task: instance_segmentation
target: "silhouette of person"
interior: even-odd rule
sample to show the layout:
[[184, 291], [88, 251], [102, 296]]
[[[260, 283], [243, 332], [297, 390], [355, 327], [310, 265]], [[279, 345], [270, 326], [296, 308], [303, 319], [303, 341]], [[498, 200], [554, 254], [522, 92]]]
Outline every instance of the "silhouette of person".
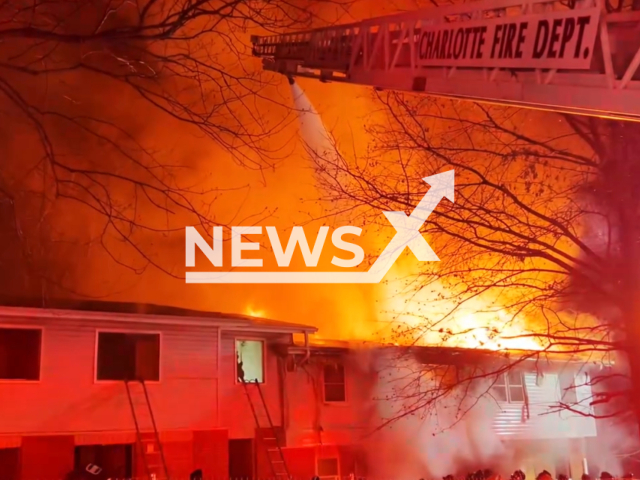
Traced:
[[516, 470], [511, 476], [511, 480], [526, 480], [526, 476], [524, 472], [521, 470]]
[[243, 363], [239, 354], [237, 357], [237, 370], [238, 380], [242, 383], [244, 383], [245, 379], [245, 373], [243, 367]]

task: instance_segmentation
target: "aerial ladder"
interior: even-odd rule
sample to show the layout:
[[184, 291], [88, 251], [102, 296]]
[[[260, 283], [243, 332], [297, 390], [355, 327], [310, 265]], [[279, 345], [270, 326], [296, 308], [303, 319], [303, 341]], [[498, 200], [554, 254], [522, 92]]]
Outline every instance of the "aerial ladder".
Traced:
[[609, 0], [479, 0], [390, 15], [348, 24], [278, 35], [252, 37], [253, 54], [262, 58], [263, 68], [283, 74], [293, 83], [295, 77], [313, 78], [325, 82], [340, 82], [374, 87], [378, 90], [394, 90], [491, 103], [618, 119], [640, 121], [640, 10], [625, 0], [612, 7]]
[[142, 460], [145, 472], [148, 480], [170, 480], [168, 469], [155, 418], [152, 408], [146, 384], [141, 380], [125, 380], [125, 388], [135, 427], [137, 444], [140, 450], [140, 455], [137, 457]]

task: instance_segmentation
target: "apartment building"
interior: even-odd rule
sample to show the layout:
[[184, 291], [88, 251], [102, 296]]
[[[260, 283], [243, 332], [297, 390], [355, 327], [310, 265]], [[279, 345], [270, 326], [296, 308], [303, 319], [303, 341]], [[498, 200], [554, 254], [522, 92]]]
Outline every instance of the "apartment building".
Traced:
[[[375, 359], [401, 348], [377, 345], [364, 348], [347, 343], [314, 340], [314, 327], [251, 317], [147, 305], [93, 302], [76, 303], [56, 302], [43, 309], [28, 301], [0, 307], [0, 470], [3, 480], [58, 480], [73, 469], [91, 463], [99, 464], [112, 477], [126, 477], [187, 478], [192, 471], [200, 468], [206, 478], [310, 478], [317, 475], [326, 480], [350, 476], [374, 476], [379, 470], [381, 444], [370, 443], [370, 432], [381, 421], [379, 387], [385, 381]], [[582, 363], [550, 362], [543, 366], [533, 361], [493, 378], [489, 393], [498, 407], [492, 410], [491, 427], [502, 438], [532, 453], [520, 465], [532, 475], [540, 468], [580, 476], [589, 460], [588, 439], [597, 439], [597, 426], [592, 417], [550, 410], [551, 405], [591, 396]], [[408, 350], [412, 361], [444, 370], [448, 382], [455, 383], [463, 369], [504, 358], [491, 352], [425, 347]], [[557, 451], [568, 452], [559, 459]]]
[[[146, 305], [89, 302], [81, 303], [55, 302], [55, 308], [36, 308], [34, 303], [13, 301], [16, 305], [0, 307], [0, 470], [3, 480], [30, 480], [61, 479], [76, 466], [91, 462], [102, 464], [112, 477], [145, 476], [147, 464], [158, 478], [164, 477], [164, 462], [172, 477], [184, 478], [199, 467], [208, 478], [227, 478], [230, 464], [238, 471], [236, 458], [244, 456], [242, 439], [255, 437], [256, 425], [243, 385], [237, 379], [237, 355], [244, 356], [246, 376], [262, 383], [261, 391], [273, 418], [280, 418], [280, 393], [276, 356], [270, 353], [271, 345], [290, 342], [293, 334], [309, 335], [315, 328], [236, 315], [226, 315]], [[139, 379], [145, 382], [125, 383], [126, 379]], [[155, 439], [156, 428], [159, 434], [161, 447]], [[141, 430], [142, 442], [138, 442], [137, 430]]]

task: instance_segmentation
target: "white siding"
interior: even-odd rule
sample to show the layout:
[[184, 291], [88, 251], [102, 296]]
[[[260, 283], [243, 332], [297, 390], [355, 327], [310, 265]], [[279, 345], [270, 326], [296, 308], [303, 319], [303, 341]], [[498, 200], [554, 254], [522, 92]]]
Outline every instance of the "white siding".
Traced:
[[[375, 379], [373, 376], [365, 374], [357, 363], [349, 356], [344, 356], [346, 391], [346, 403], [324, 403], [323, 396], [322, 360], [311, 359], [309, 363], [293, 372], [287, 372], [286, 379], [288, 398], [288, 440], [291, 445], [318, 444], [346, 444], [360, 441], [363, 435], [371, 426], [371, 420], [377, 412], [376, 404], [371, 401], [372, 393], [371, 387]], [[318, 426], [322, 426], [322, 435], [318, 435]]]
[[[554, 439], [587, 437], [596, 435], [595, 420], [565, 411], [556, 412], [552, 405], [557, 405], [561, 397], [561, 391], [557, 374], [546, 373], [537, 380], [536, 373], [526, 373], [525, 381], [529, 402], [529, 419], [523, 412], [525, 407], [522, 403], [518, 404], [500, 403], [500, 410], [494, 422], [494, 426], [498, 434], [530, 439]], [[577, 392], [578, 396], [590, 394], [584, 390], [587, 386], [582, 388]]]
[[[161, 382], [147, 386], [159, 429], [202, 429], [215, 427], [217, 420], [216, 404], [217, 376], [217, 344], [218, 330], [214, 327], [189, 327], [158, 325], [125, 325], [121, 323], [87, 322], [59, 318], [46, 320], [16, 319], [12, 321], [4, 320], [1, 325], [15, 324], [43, 326], [41, 381], [36, 383], [0, 381], [0, 434], [70, 433], [129, 431], [135, 429], [123, 382], [95, 383], [96, 329], [116, 331], [147, 331], [161, 333]], [[142, 421], [148, 421], [148, 416], [144, 416]]]

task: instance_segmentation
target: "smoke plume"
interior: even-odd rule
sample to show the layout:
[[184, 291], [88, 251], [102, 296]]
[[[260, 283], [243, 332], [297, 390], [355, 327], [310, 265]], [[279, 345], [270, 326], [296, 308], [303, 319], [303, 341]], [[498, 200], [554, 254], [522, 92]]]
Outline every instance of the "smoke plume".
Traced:
[[[497, 410], [496, 403], [468, 392], [456, 391], [438, 398], [442, 378], [438, 378], [434, 372], [417, 373], [426, 367], [408, 356], [398, 357], [397, 353], [388, 352], [374, 358], [375, 368], [382, 373], [373, 393], [377, 400], [379, 420], [384, 424], [387, 420], [398, 419], [378, 432], [368, 444], [369, 464], [375, 466], [375, 477], [404, 479], [439, 478], [451, 474], [464, 474], [482, 468], [508, 468], [512, 466], [508, 450], [491, 426]], [[425, 401], [424, 395], [433, 396], [433, 401], [427, 410], [415, 407]], [[487, 391], [480, 385], [479, 391]]]

